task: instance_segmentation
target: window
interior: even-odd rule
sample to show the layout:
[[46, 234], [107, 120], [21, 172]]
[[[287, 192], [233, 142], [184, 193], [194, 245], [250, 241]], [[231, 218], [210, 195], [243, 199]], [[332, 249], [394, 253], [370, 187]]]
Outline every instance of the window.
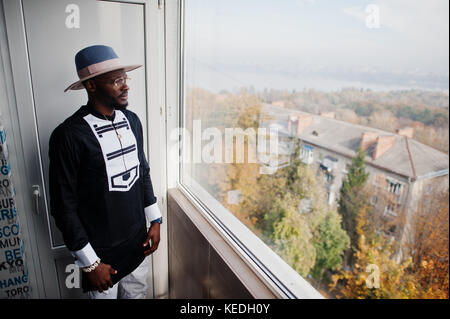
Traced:
[[300, 159], [306, 164], [312, 164], [313, 162], [313, 147], [308, 145], [302, 145], [300, 153]]
[[[354, 229], [344, 229], [353, 221], [342, 221], [341, 207], [325, 203], [335, 203], [344, 179], [341, 172], [349, 174], [350, 158], [359, 148], [362, 133], [374, 129], [392, 132], [394, 126], [418, 120], [423, 109], [448, 104], [448, 75], [441, 70], [448, 70], [448, 39], [426, 26], [421, 32], [407, 32], [408, 28], [414, 28], [425, 2], [395, 6], [382, 2], [394, 12], [389, 18], [406, 24], [400, 31], [396, 22], [377, 30], [376, 19], [362, 19], [371, 12], [364, 5], [347, 2], [331, 2], [288, 0], [282, 1], [190, 0], [184, 2], [182, 91], [180, 120], [183, 131], [183, 149], [180, 167], [180, 184], [199, 200], [211, 215], [253, 260], [261, 259], [261, 270], [267, 260], [264, 256], [275, 254], [282, 258], [289, 267], [288, 273], [300, 275], [328, 297], [340, 295], [326, 289], [333, 273], [342, 271], [343, 257]], [[408, 157], [406, 148], [397, 143], [388, 150], [380, 143], [380, 158], [364, 157], [365, 172], [378, 171], [368, 184], [376, 184], [368, 198], [371, 203], [380, 207], [383, 217], [394, 218], [400, 212], [397, 199], [405, 193], [406, 184], [385, 175], [410, 171], [411, 165], [400, 160]], [[297, 136], [303, 141], [297, 159], [292, 157], [291, 138]], [[433, 15], [439, 15], [442, 19], [436, 19], [436, 30], [447, 29], [441, 11], [433, 9]], [[423, 130], [416, 136], [427, 136], [425, 125], [434, 121], [431, 117], [414, 126]], [[317, 115], [326, 111], [335, 112], [335, 119]], [[417, 65], [422, 65], [427, 61], [427, 72], [417, 72]], [[262, 254], [256, 244], [256, 238], [267, 249]], [[404, 103], [411, 105], [416, 103], [417, 109], [402, 109]], [[348, 162], [342, 171], [338, 165], [341, 158]], [[418, 52], [410, 59], [404, 59], [408, 52]], [[410, 150], [422, 149], [411, 141]], [[431, 82], [436, 92], [426, 93]], [[445, 109], [440, 121], [444, 121], [449, 109]], [[428, 164], [420, 161], [420, 171]], [[312, 165], [315, 156], [318, 165]], [[441, 75], [432, 76], [434, 70]], [[386, 193], [389, 201], [384, 203]]]
[[400, 182], [392, 178], [388, 177], [387, 179], [386, 177], [386, 183], [387, 191], [395, 195], [397, 199], [397, 203], [401, 203], [403, 198], [403, 193], [404, 185]]
[[383, 216], [387, 218], [394, 218], [398, 216], [398, 215], [395, 210], [396, 210], [396, 205], [394, 204], [389, 204], [385, 207], [384, 211]]
[[338, 161], [339, 160], [331, 156], [325, 156], [325, 158], [323, 159], [321, 164], [324, 169], [328, 171], [332, 171], [336, 169], [337, 167]]
[[403, 187], [403, 185], [399, 182], [389, 178], [386, 179], [387, 185], [387, 191], [393, 193], [397, 195], [401, 195]]

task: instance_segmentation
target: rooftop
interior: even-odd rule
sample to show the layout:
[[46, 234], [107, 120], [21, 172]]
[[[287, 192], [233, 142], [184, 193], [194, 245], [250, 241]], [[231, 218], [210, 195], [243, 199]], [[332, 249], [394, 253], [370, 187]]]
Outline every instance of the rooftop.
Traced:
[[285, 130], [280, 132], [291, 135], [294, 133], [288, 132], [288, 126], [289, 116], [296, 115], [312, 116], [312, 120], [310, 125], [306, 127], [300, 132], [299, 136], [304, 142], [318, 146], [351, 158], [355, 156], [363, 133], [371, 132], [375, 133], [379, 136], [395, 136], [394, 145], [383, 154], [375, 159], [368, 154], [366, 157], [366, 162], [371, 165], [387, 170], [402, 176], [417, 179], [426, 178], [434, 176], [447, 175], [449, 168], [449, 156], [429, 146], [423, 144], [413, 139], [393, 133], [369, 127], [354, 124], [330, 118], [267, 104], [263, 104], [262, 112], [270, 115], [274, 118], [269, 122], [259, 124], [263, 127], [275, 122], [281, 125]]

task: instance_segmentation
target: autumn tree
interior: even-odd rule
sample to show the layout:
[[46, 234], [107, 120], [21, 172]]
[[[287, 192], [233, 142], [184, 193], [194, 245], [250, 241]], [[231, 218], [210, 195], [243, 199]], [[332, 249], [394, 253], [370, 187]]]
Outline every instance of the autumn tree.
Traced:
[[388, 131], [393, 132], [399, 127], [398, 121], [394, 114], [391, 112], [387, 110], [383, 110], [383, 111], [376, 112], [372, 114], [369, 118], [369, 124], [372, 128], [373, 127]]
[[[412, 299], [435, 298], [445, 298], [445, 294], [441, 289], [434, 290], [423, 284], [420, 272], [427, 271], [428, 264], [424, 263], [415, 266], [412, 258], [407, 258], [401, 262], [397, 262], [394, 256], [396, 252], [390, 236], [386, 236], [384, 232], [375, 231], [373, 227], [369, 222], [373, 213], [373, 207], [367, 204], [360, 207], [356, 217], [356, 232], [358, 237], [357, 248], [354, 252], [354, 266], [349, 270], [341, 270], [333, 276], [333, 281], [329, 289], [339, 298], [376, 299]], [[447, 279], [448, 277], [448, 267], [447, 269]]]
[[412, 258], [413, 262], [412, 272], [416, 273], [419, 281], [423, 288], [428, 292], [428, 296], [440, 296], [449, 297], [449, 195], [448, 188], [445, 190], [433, 190], [433, 196], [426, 194], [421, 198], [418, 210], [411, 215], [410, 227], [408, 227], [408, 240], [406, 244], [406, 254]]

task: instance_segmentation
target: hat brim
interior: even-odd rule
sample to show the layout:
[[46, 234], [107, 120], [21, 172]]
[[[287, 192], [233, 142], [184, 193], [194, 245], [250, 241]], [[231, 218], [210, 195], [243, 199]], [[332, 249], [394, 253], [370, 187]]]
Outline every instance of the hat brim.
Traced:
[[81, 83], [87, 80], [106, 73], [113, 71], [122, 69], [126, 72], [128, 72], [136, 69], [142, 66], [143, 65], [129, 65], [125, 66], [117, 66], [109, 68], [107, 68], [99, 72], [92, 74], [77, 81], [72, 84], [63, 91], [66, 92], [69, 90], [79, 90], [84, 89], [84, 85]]

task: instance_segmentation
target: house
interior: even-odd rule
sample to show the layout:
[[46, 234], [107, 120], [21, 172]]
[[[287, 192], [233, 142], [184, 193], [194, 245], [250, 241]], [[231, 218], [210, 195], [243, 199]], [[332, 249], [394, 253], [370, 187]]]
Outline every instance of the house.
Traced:
[[[418, 207], [420, 199], [428, 192], [438, 189], [448, 189], [449, 175], [449, 159], [448, 155], [412, 139], [413, 133], [411, 128], [399, 130], [395, 133], [388, 132], [377, 129], [336, 120], [332, 113], [316, 115], [267, 104], [263, 104], [262, 112], [270, 114], [272, 118], [269, 123], [260, 123], [261, 128], [276, 123], [283, 128], [278, 131], [279, 144], [284, 145], [294, 137], [300, 138], [301, 144], [300, 157], [305, 164], [312, 165], [323, 171], [326, 177], [329, 205], [337, 202], [340, 188], [359, 147], [366, 152], [366, 170], [369, 174], [368, 185], [373, 185], [375, 192], [371, 199], [372, 204], [381, 212], [382, 217], [388, 221], [393, 219], [404, 212], [408, 221], [411, 215]], [[395, 238], [405, 240], [405, 233], [394, 227], [390, 230]], [[287, 156], [286, 152], [279, 152], [280, 157]], [[379, 196], [383, 196], [383, 201], [379, 200]]]

